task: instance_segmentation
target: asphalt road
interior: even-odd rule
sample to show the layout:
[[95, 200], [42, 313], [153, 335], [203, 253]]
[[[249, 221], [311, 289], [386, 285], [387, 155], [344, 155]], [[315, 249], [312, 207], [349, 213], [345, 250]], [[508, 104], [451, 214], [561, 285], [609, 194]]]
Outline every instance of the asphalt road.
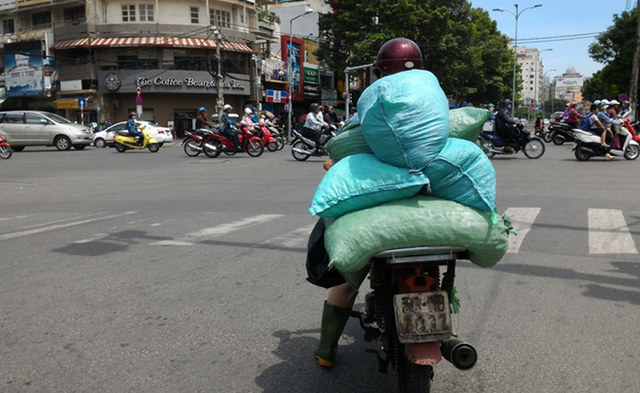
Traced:
[[[119, 153], [112, 149], [59, 152], [49, 148], [29, 148], [0, 163], [0, 392], [338, 392], [371, 393], [396, 391], [396, 374], [379, 375], [375, 357], [364, 350], [380, 345], [366, 342], [356, 320], [349, 321], [341, 342], [336, 366], [329, 371], [318, 367], [312, 355], [318, 341], [321, 309], [326, 291], [305, 282], [304, 260], [307, 236], [315, 221], [306, 210], [324, 172], [320, 158], [298, 163], [292, 159], [288, 145], [283, 151], [251, 157], [188, 158], [176, 143], [153, 154], [147, 151]], [[460, 337], [474, 344], [480, 355], [475, 369], [463, 372], [444, 362], [436, 366], [432, 392], [636, 392], [640, 383], [638, 368], [640, 309], [640, 210], [637, 203], [640, 186], [635, 178], [639, 162], [621, 160], [577, 162], [568, 146], [549, 146], [540, 160], [529, 160], [521, 154], [493, 159], [498, 176], [497, 211], [511, 211], [517, 219], [516, 249], [494, 268], [483, 269], [462, 260], [456, 280], [463, 309], [453, 321]], [[596, 228], [601, 212], [623, 217], [623, 223], [608, 231]], [[612, 234], [632, 239], [607, 252], [597, 240]], [[362, 308], [363, 289], [355, 308]]]

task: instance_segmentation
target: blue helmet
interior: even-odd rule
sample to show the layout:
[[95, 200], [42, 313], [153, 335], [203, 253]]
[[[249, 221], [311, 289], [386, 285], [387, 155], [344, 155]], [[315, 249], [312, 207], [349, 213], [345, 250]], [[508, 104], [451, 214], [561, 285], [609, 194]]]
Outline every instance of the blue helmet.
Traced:
[[198, 113], [206, 112], [206, 108], [205, 107], [201, 107], [198, 109]]

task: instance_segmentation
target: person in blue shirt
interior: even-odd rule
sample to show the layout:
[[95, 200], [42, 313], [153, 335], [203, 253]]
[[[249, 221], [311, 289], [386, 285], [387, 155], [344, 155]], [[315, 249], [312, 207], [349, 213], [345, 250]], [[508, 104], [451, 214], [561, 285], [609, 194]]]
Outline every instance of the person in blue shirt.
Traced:
[[127, 123], [127, 127], [129, 134], [133, 136], [134, 138], [138, 137], [136, 141], [137, 145], [142, 145], [143, 141], [142, 133], [137, 129], [136, 116], [137, 115], [133, 112], [129, 112], [129, 119]]
[[230, 118], [229, 114], [233, 110], [232, 106], [227, 104], [223, 108], [222, 121], [220, 129], [220, 133], [233, 141], [236, 150], [241, 151], [241, 146], [239, 141], [238, 134], [232, 126], [236, 126], [237, 122]]

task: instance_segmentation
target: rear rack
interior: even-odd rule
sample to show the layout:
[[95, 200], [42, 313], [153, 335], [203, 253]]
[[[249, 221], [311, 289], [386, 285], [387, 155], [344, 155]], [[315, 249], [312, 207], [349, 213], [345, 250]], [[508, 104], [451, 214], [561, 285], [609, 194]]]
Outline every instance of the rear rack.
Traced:
[[416, 247], [412, 248], [406, 248], [386, 250], [375, 254], [371, 259], [386, 259], [386, 264], [401, 264], [427, 262], [436, 262], [441, 261], [443, 262], [460, 259], [468, 259], [468, 250], [461, 247]]

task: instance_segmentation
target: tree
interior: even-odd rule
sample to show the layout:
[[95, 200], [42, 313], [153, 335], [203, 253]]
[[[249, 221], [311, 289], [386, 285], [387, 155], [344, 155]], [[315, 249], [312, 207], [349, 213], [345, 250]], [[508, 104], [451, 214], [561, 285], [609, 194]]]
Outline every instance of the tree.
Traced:
[[596, 40], [589, 48], [590, 57], [594, 60], [605, 65], [602, 69], [594, 74], [592, 78], [588, 80], [583, 88], [583, 98], [592, 101], [603, 98], [616, 99], [622, 93], [630, 93], [630, 77], [632, 69], [635, 46], [635, 34], [638, 22], [638, 8], [630, 12], [626, 11], [619, 15], [614, 15], [614, 24], [598, 36]]
[[507, 48], [508, 38], [497, 31], [497, 25], [485, 10], [472, 8], [468, 0], [342, 0], [338, 1], [326, 0], [334, 12], [321, 15], [319, 21], [322, 37], [316, 55], [341, 74], [346, 66], [356, 66], [372, 63], [381, 45], [391, 38], [404, 37], [414, 40], [421, 48], [423, 52], [425, 67], [437, 76], [445, 92], [453, 101], [478, 104], [494, 103], [510, 94], [513, 65], [513, 52]]

